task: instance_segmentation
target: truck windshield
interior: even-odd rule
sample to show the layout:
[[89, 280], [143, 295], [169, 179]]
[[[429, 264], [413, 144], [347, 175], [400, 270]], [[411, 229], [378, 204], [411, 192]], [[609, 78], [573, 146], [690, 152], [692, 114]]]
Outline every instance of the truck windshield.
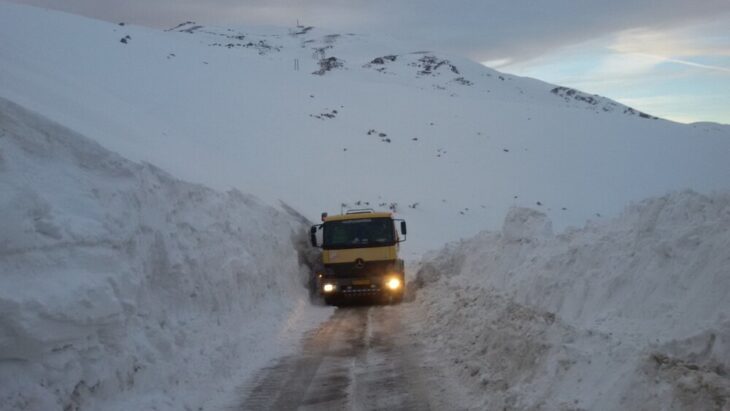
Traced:
[[393, 220], [389, 218], [372, 218], [370, 219], [363, 219], [336, 221], [328, 222], [324, 223], [323, 249], [336, 249], [386, 246], [395, 244]]

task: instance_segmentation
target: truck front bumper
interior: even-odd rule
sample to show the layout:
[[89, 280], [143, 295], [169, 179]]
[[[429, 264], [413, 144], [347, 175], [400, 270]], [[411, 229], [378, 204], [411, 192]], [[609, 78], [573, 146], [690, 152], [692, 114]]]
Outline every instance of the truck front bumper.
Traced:
[[390, 295], [395, 295], [402, 294], [404, 289], [404, 279], [402, 275], [394, 274], [396, 275], [378, 276], [369, 276], [350, 278], [320, 278], [319, 291], [324, 296], [356, 296], [379, 295], [385, 294]]

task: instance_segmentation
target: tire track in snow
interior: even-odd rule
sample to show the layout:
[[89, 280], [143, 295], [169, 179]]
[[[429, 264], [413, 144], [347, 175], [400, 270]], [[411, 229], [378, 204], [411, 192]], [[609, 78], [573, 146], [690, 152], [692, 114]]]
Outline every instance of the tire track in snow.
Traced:
[[401, 324], [401, 306], [376, 306], [372, 307], [351, 307], [338, 309], [330, 320], [306, 337], [300, 353], [279, 359], [276, 363], [259, 371], [245, 392], [244, 402], [235, 410], [348, 410], [359, 411], [382, 410], [424, 410], [433, 409], [429, 391], [426, 384], [435, 381], [418, 359], [418, 345], [409, 340]]

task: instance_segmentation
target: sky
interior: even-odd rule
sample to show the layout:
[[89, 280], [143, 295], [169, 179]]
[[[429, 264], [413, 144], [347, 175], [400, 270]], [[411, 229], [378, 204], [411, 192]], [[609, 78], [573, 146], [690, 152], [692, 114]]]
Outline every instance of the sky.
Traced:
[[526, 76], [608, 97], [651, 114], [679, 122], [712, 121], [730, 124], [730, 0], [371, 0], [125, 0], [12, 0], [21, 3], [56, 9], [100, 19], [164, 28], [189, 20], [208, 25], [313, 25], [327, 29], [387, 35], [412, 43], [414, 48], [432, 50], [465, 56], [505, 72]]

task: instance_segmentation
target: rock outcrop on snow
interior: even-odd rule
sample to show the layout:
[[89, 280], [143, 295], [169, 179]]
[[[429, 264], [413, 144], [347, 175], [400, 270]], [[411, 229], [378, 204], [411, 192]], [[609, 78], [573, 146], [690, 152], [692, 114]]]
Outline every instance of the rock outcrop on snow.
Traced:
[[565, 102], [577, 102], [604, 112], [619, 112], [630, 115], [635, 115], [645, 119], [658, 119], [657, 117], [646, 114], [631, 107], [626, 106], [601, 96], [588, 94], [575, 89], [559, 86], [550, 90], [551, 93], [562, 98]]

